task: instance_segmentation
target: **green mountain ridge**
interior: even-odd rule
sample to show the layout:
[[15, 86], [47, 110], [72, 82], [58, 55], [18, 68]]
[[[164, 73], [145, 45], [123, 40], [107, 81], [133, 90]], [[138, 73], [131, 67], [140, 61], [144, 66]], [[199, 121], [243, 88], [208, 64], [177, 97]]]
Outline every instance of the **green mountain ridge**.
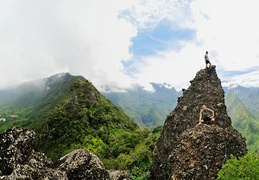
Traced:
[[[104, 95], [108, 98], [115, 104], [120, 107], [132, 118], [142, 123], [142, 126], [152, 127], [152, 125], [163, 125], [166, 116], [170, 110], [172, 110], [177, 101], [177, 97], [181, 95], [181, 91], [176, 93], [171, 91], [170, 89], [164, 88], [158, 84], [152, 84], [159, 88], [154, 88], [156, 93], [152, 92], [146, 91], [140, 88], [127, 91], [123, 93], [105, 93]], [[259, 88], [251, 88], [238, 86], [230, 89], [226, 87], [224, 89], [226, 96], [227, 109], [228, 113], [232, 120], [233, 126], [238, 130], [246, 137], [248, 149], [252, 152], [257, 151], [259, 142], [259, 136], [257, 136], [257, 132], [259, 132], [259, 128], [258, 124], [259, 120], [259, 115], [258, 111], [259, 103]], [[152, 123], [146, 123], [141, 119], [153, 119]], [[161, 113], [157, 116], [147, 113], [152, 111], [154, 115], [158, 111]], [[156, 103], [155, 97], [160, 100]], [[161, 112], [160, 108], [165, 109]]]
[[[0, 111], [7, 116], [11, 114], [15, 114], [19, 117], [14, 121], [7, 121], [8, 126], [15, 125], [19, 125], [31, 128], [37, 131], [41, 130], [45, 121], [48, 112], [57, 105], [62, 98], [68, 94], [69, 86], [75, 78], [68, 73], [63, 73], [61, 74], [54, 75], [48, 78], [42, 79], [24, 83], [16, 87], [11, 88], [0, 91]], [[6, 127], [2, 125], [0, 129], [1, 130]]]
[[149, 91], [145, 90], [141, 87], [137, 87], [133, 89], [130, 89], [125, 92], [116, 93], [116, 92], [102, 93], [115, 104], [120, 107], [137, 123], [142, 127], [150, 127], [152, 128], [163, 124], [166, 117], [174, 108], [176, 104], [177, 98], [182, 94], [174, 88], [170, 87], [171, 88], [165, 87], [165, 84], [161, 84], [151, 83], [153, 87], [154, 91]]
[[[88, 135], [95, 136], [100, 136], [104, 135], [109, 134], [111, 129], [115, 130], [119, 129], [127, 131], [133, 131], [137, 129], [137, 125], [122, 111], [114, 105], [102, 95], [101, 95], [93, 85], [82, 77], [74, 77], [72, 81], [67, 92], [60, 102], [50, 112], [46, 118], [47, 119], [47, 123], [44, 128], [43, 137], [40, 141], [40, 145], [45, 150], [43, 151], [56, 154], [64, 155], [63, 148], [54, 145], [58, 142], [61, 147], [65, 145], [69, 147], [75, 142], [79, 142], [82, 143], [84, 138]], [[63, 128], [58, 128], [61, 126]]]
[[34, 129], [37, 134], [36, 150], [45, 153], [55, 161], [64, 155], [76, 149], [83, 148], [90, 150], [98, 156], [103, 162], [107, 169], [122, 169], [127, 171], [134, 179], [144, 177], [147, 170], [151, 163], [153, 149], [162, 127], [156, 128], [152, 131], [148, 129], [141, 129], [119, 108], [106, 98], [87, 80], [81, 76], [73, 76], [67, 73], [59, 74], [40, 80], [29, 82], [16, 87], [0, 91], [0, 109], [1, 119], [5, 119], [5, 121], [0, 121], [0, 132], [14, 125]]
[[[98, 155], [108, 169], [124, 169], [131, 173], [133, 177], [143, 177], [148, 169], [152, 159], [152, 152], [161, 130], [161, 126], [157, 128], [155, 127], [163, 124], [167, 114], [174, 108], [178, 98], [182, 93], [177, 91], [173, 87], [168, 88], [162, 84], [151, 83], [155, 91], [146, 91], [141, 87], [137, 87], [126, 92], [114, 93], [103, 93], [103, 95], [87, 80], [81, 76], [73, 76], [68, 73], [62, 73], [40, 80], [24, 83], [16, 87], [3, 90], [0, 90], [0, 132], [14, 125], [30, 128], [36, 131], [39, 139], [37, 145], [39, 151], [43, 151], [54, 160], [75, 149], [82, 148], [86, 148]], [[257, 136], [259, 130], [258, 119], [256, 115], [256, 108], [252, 109], [250, 107], [257, 107], [256, 101], [258, 96], [256, 89], [252, 91], [245, 89], [240, 90], [234, 89], [233, 91], [229, 90], [225, 90], [227, 107], [228, 112], [232, 120], [233, 126], [241, 132], [246, 137], [247, 141], [248, 149], [253, 152], [257, 152], [258, 146], [259, 136]], [[138, 124], [142, 127], [150, 127], [155, 130], [143, 129], [139, 129]]]
[[242, 133], [242, 134], [246, 139], [247, 146], [249, 150], [249, 151], [258, 153], [259, 145], [259, 123], [253, 116], [246, 107], [240, 100], [236, 94], [235, 91], [231, 90], [226, 96], [226, 104], [228, 108], [227, 109], [229, 115], [232, 119], [232, 123], [235, 128]]
[[241, 101], [247, 108], [250, 113], [255, 117], [258, 122], [259, 120], [259, 88], [257, 87], [246, 87], [238, 86], [233, 89], [235, 93]]

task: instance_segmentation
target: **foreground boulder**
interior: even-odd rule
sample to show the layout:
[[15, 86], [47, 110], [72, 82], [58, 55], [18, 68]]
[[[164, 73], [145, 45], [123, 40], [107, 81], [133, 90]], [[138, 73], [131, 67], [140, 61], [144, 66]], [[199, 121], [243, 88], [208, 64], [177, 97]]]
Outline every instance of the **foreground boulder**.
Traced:
[[103, 164], [98, 157], [89, 151], [84, 149], [76, 150], [66, 155], [54, 164], [45, 154], [39, 152], [35, 152], [33, 149], [35, 134], [32, 130], [17, 127], [13, 127], [0, 134], [0, 149], [1, 147], [0, 156], [0, 179], [5, 180], [15, 179], [18, 180], [22, 179], [39, 180], [47, 179], [56, 180], [72, 180], [76, 179], [99, 180], [129, 180], [131, 179], [127, 174], [122, 171], [114, 171], [110, 172], [105, 169]]
[[32, 153], [28, 158], [26, 163], [22, 165], [18, 164], [16, 168], [11, 172], [11, 174], [3, 176], [0, 176], [0, 179], [5, 180], [16, 179], [14, 180], [24, 179], [28, 179], [33, 180], [40, 179], [38, 180], [45, 179], [58, 180], [63, 179], [61, 180], [66, 180], [68, 179], [65, 171], [61, 171], [58, 169], [53, 169], [51, 168], [52, 164], [52, 161], [46, 156], [42, 153], [32, 151]]
[[114, 180], [132, 180], [132, 178], [126, 173], [124, 172], [126, 171], [116, 170], [114, 171], [109, 171], [111, 179]]
[[[170, 113], [165, 121], [161, 135], [154, 149], [153, 156], [153, 160], [147, 176], [149, 180], [190, 179], [215, 179], [217, 173], [229, 157], [232, 154], [238, 157], [246, 154], [247, 150], [245, 140], [240, 133], [233, 129], [230, 118], [227, 114], [224, 97], [224, 92], [216, 72], [215, 66], [212, 66], [208, 71], [204, 69], [200, 70], [192, 81], [190, 81], [191, 85], [187, 90], [183, 89], [183, 95], [178, 98], [178, 103], [175, 109]], [[216, 121], [214, 125], [210, 127], [204, 124], [197, 126], [198, 122], [200, 109], [203, 104], [214, 110]], [[202, 170], [206, 170], [201, 177]], [[198, 138], [197, 142], [193, 139]]]
[[4, 133], [0, 134], [0, 175], [6, 175], [11, 174], [12, 171], [17, 168], [17, 166], [21, 165], [26, 163], [28, 159], [31, 154], [34, 140], [35, 136], [35, 132], [31, 131], [32, 130], [17, 128], [14, 127], [9, 129]]
[[58, 168], [59, 169], [66, 172], [68, 179], [87, 179], [92, 180], [90, 179], [106, 180], [110, 179], [109, 173], [108, 171], [104, 169], [104, 165], [103, 164], [96, 155], [87, 150], [81, 149], [72, 152], [61, 158], [57, 163], [59, 165]]

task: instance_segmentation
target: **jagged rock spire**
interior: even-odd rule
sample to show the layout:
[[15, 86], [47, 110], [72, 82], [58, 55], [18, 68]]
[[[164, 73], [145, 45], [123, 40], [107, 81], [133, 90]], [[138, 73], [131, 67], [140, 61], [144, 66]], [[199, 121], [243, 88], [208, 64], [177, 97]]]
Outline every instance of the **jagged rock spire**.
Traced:
[[[203, 129], [196, 129], [193, 127], [197, 127], [200, 109], [203, 104], [215, 111], [215, 117], [216, 121], [214, 126], [217, 128], [223, 129], [222, 132], [229, 127], [231, 127], [231, 120], [227, 113], [225, 104], [224, 99], [224, 92], [222, 87], [221, 82], [217, 75], [215, 66], [211, 66], [209, 70], [203, 69], [198, 72], [197, 73], [194, 79], [190, 82], [191, 84], [187, 90], [183, 90], [183, 95], [178, 98], [178, 103], [175, 109], [170, 113], [165, 121], [162, 133], [155, 147], [153, 154], [153, 162], [151, 166], [147, 177], [151, 180], [171, 179], [174, 171], [173, 169], [175, 161], [171, 160], [178, 154], [172, 153], [179, 145], [179, 138], [186, 130], [191, 129], [195, 132]], [[241, 151], [238, 155], [247, 153], [246, 152], [245, 140], [239, 140], [244, 138], [240, 138], [236, 141], [241, 141], [240, 143], [242, 147]], [[222, 158], [224, 159], [220, 164], [222, 165], [226, 159]], [[241, 137], [238, 131], [236, 135]], [[229, 152], [228, 155], [229, 155], [233, 152]], [[229, 142], [223, 141], [227, 144]], [[189, 156], [193, 156], [190, 153]], [[207, 126], [205, 125], [199, 125], [202, 126]], [[230, 136], [234, 134], [228, 135]]]
[[215, 111], [216, 120], [216, 124], [224, 128], [228, 127], [232, 124], [230, 118], [227, 114], [224, 99], [224, 91], [221, 85], [221, 82], [217, 75], [216, 71], [215, 66], [212, 66], [208, 72], [204, 69], [200, 70], [196, 75], [194, 79], [190, 81], [191, 85], [187, 90], [183, 90], [183, 95], [178, 99], [178, 103], [175, 109], [170, 114], [168, 118], [170, 122], [170, 120], [174, 119], [174, 121], [185, 119], [189, 121], [191, 127], [197, 124], [200, 110], [202, 105], [204, 104]]

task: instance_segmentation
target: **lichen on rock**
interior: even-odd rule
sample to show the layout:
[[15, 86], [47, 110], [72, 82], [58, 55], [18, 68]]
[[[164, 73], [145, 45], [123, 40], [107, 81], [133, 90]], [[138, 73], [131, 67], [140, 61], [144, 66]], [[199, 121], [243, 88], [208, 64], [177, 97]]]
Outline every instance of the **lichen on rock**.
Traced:
[[1, 147], [0, 156], [0, 179], [3, 180], [17, 179], [17, 180], [21, 179], [44, 180], [42, 179], [61, 180], [87, 179], [92, 180], [130, 180], [130, 178], [125, 172], [121, 171], [114, 172], [106, 170], [103, 164], [97, 156], [89, 151], [84, 149], [79, 149], [72, 152], [64, 156], [54, 164], [44, 153], [34, 151], [34, 146], [35, 132], [31, 130], [23, 128], [13, 127], [0, 134], [0, 149]]

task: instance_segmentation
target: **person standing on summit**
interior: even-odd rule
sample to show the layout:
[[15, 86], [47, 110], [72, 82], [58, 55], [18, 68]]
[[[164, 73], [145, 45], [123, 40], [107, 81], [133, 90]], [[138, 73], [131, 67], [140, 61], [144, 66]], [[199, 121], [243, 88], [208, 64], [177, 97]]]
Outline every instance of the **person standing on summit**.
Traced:
[[206, 69], [210, 68], [211, 64], [211, 63], [208, 56], [208, 52], [207, 50], [204, 57], [205, 59]]

